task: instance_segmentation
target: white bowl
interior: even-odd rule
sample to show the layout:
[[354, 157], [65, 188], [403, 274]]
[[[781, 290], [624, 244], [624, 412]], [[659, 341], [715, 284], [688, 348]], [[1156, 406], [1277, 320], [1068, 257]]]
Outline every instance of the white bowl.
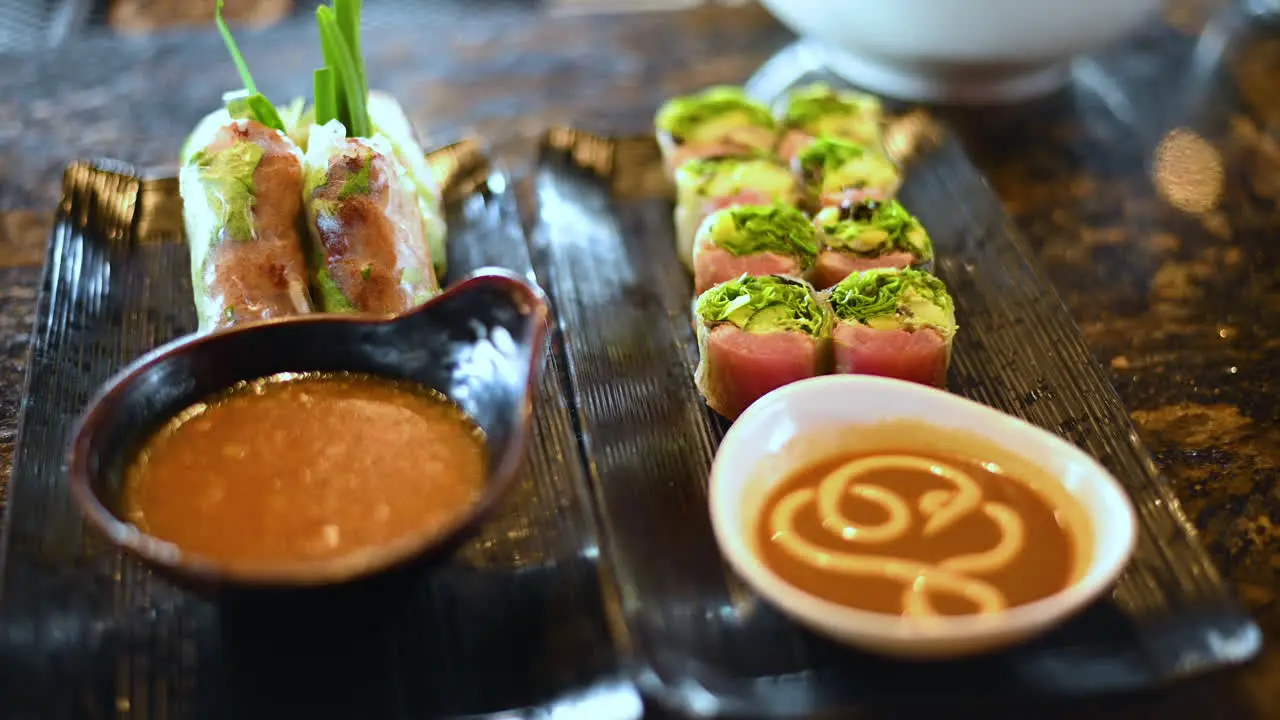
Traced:
[[[1030, 638], [1065, 620], [1110, 589], [1130, 558], [1135, 542], [1135, 513], [1120, 484], [1090, 456], [1053, 434], [988, 407], [936, 389], [892, 379], [854, 375], [830, 375], [793, 383], [763, 396], [739, 417], [723, 439], [711, 470], [709, 496], [711, 518], [717, 542], [731, 567], [756, 591], [785, 615], [821, 634], [868, 651], [909, 658], [943, 658], [994, 650]], [[771, 489], [794, 472], [841, 451], [840, 431], [856, 425], [876, 425], [896, 421], [922, 423], [989, 444], [1003, 454], [1045, 469], [1082, 510], [1093, 539], [1075, 583], [1044, 599], [991, 614], [916, 619], [859, 610], [821, 599], [785, 582], [759, 559], [754, 527]]]
[[761, 4], [823, 56], [823, 63], [839, 76], [871, 92], [907, 100], [935, 102], [1012, 102], [1051, 92], [1070, 79], [1068, 59], [1115, 41], [1129, 34], [1163, 4], [1163, 0], [894, 0], [761, 0]]

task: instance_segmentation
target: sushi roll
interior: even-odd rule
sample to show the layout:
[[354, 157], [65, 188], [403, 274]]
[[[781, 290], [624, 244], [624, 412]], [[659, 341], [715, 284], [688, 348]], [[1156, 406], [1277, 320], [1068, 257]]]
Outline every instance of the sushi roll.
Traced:
[[833, 286], [853, 272], [880, 267], [930, 269], [934, 255], [932, 243], [923, 226], [895, 199], [885, 200], [865, 200], [857, 204], [823, 208], [813, 219], [820, 250], [810, 279], [819, 290]]
[[792, 92], [787, 99], [780, 120], [782, 136], [777, 151], [784, 160], [791, 161], [817, 137], [828, 136], [840, 138], [878, 150], [882, 148], [883, 109], [879, 99], [872, 95], [850, 90], [842, 91], [833, 89], [824, 83], [816, 83]]
[[328, 312], [400, 313], [426, 301], [440, 291], [428, 242], [429, 224], [424, 217], [412, 179], [396, 158], [394, 148], [384, 136], [348, 137], [342, 123], [336, 120], [311, 128], [308, 150], [304, 159], [306, 178], [304, 193], [313, 281], [320, 307]]
[[730, 86], [715, 86], [696, 94], [670, 99], [659, 108], [655, 118], [655, 131], [668, 177], [673, 177], [676, 169], [689, 160], [708, 157], [753, 156], [771, 153], [777, 138], [777, 123], [767, 107], [747, 96], [741, 88]]
[[854, 204], [869, 198], [886, 199], [895, 195], [901, 184], [901, 175], [897, 166], [885, 155], [867, 146], [832, 136], [821, 136], [799, 153], [793, 164], [816, 204], [821, 207]]
[[709, 407], [731, 421], [763, 395], [786, 384], [823, 374], [829, 365], [829, 335], [833, 321], [831, 310], [806, 281], [784, 276], [743, 276], [715, 286], [698, 297], [694, 307], [700, 358], [695, 374], [695, 380]]
[[224, 96], [225, 106], [201, 119], [180, 150], [179, 191], [183, 201], [183, 220], [190, 257], [193, 296], [200, 333], [243, 323], [312, 312], [302, 235], [298, 221], [301, 212], [303, 180], [302, 152], [285, 133], [285, 124], [276, 108], [257, 91], [251, 76], [221, 16], [221, 2], [214, 16], [245, 87]]
[[693, 254], [695, 293], [700, 294], [715, 285], [744, 275], [786, 275], [802, 277], [814, 263], [818, 252], [815, 227], [805, 214], [792, 206], [780, 205], [758, 205], [742, 206], [720, 210], [707, 217], [697, 233]]
[[890, 377], [945, 388], [954, 336], [957, 330], [953, 301], [943, 283], [933, 275], [916, 269], [876, 268], [851, 274], [826, 293], [836, 319], [832, 334], [834, 371]]
[[739, 158], [726, 157], [693, 160], [679, 167], [676, 172], [676, 199], [674, 215], [677, 250], [680, 260], [692, 271], [694, 241], [697, 231], [708, 216], [717, 210], [744, 205], [797, 204], [801, 198], [801, 188], [793, 174], [779, 160], [768, 158]]

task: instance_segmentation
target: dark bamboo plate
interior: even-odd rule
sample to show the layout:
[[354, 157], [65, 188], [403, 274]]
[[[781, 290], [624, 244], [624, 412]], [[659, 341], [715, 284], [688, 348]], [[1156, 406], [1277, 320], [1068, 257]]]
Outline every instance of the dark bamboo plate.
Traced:
[[[644, 693], [671, 708], [698, 715], [785, 716], [904, 716], [918, 709], [943, 718], [963, 706], [983, 718], [1008, 703], [1023, 707], [1009, 716], [1025, 717], [1034, 712], [1022, 702], [1049, 709], [1069, 700], [1143, 689], [1245, 661], [1258, 652], [1262, 634], [1225, 586], [1060, 299], [1033, 263], [993, 193], [952, 138], [926, 115], [913, 112], [892, 124], [890, 144], [909, 156], [902, 201], [921, 218], [935, 240], [938, 272], [954, 293], [959, 327], [949, 389], [1061, 434], [1096, 457], [1123, 481], [1139, 512], [1137, 554], [1112, 594], [1048, 636], [1012, 651], [963, 662], [914, 665], [883, 660], [836, 646], [793, 625], [744, 586], [721, 560], [711, 531], [705, 491], [710, 464], [726, 424], [704, 406], [691, 378], [697, 352], [689, 317], [692, 282], [674, 252], [671, 196], [653, 139], [605, 137], [564, 127], [546, 135], [534, 183], [541, 214], [533, 236], [564, 335], [573, 398], [602, 521], [602, 542], [618, 583], [622, 653]], [[795, 71], [785, 58], [766, 66], [747, 87], [764, 100], [801, 82], [836, 79], [811, 70]]]
[[[534, 717], [568, 703], [600, 718], [633, 718], [641, 712], [633, 686], [620, 678], [600, 592], [595, 524], [567, 398], [560, 340], [554, 337], [540, 387], [525, 475], [493, 519], [444, 567], [390, 593], [374, 591], [317, 606], [233, 607], [211, 604], [168, 585], [88, 531], [71, 502], [63, 463], [69, 426], [97, 387], [127, 361], [195, 327], [176, 180], [108, 161], [76, 163], [64, 175], [64, 198], [51, 239], [36, 322], [0, 570], [0, 717], [8, 718], [367, 717]], [[490, 166], [478, 142], [464, 142], [432, 152], [430, 162], [448, 191], [451, 277], [460, 279], [479, 266], [501, 266], [536, 280], [508, 176]]]

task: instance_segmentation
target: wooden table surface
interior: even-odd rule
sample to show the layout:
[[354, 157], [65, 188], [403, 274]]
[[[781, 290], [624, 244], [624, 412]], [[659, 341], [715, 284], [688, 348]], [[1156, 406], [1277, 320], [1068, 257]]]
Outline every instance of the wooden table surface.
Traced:
[[[1072, 88], [1029, 106], [942, 112], [991, 181], [1105, 367], [1216, 561], [1264, 629], [1268, 645], [1253, 666], [1142, 696], [1061, 709], [1061, 717], [1200, 718], [1280, 717], [1280, 602], [1280, 410], [1275, 385], [1280, 363], [1280, 247], [1274, 241], [1280, 223], [1280, 30], [1213, 0], [1181, 0], [1127, 43], [1078, 64]], [[397, 9], [368, 0], [368, 66], [374, 85], [394, 92], [433, 141], [482, 134], [518, 177], [528, 171], [539, 132], [551, 124], [568, 123], [609, 132], [644, 132], [662, 99], [716, 82], [739, 82], [794, 38], [758, 8], [707, 8], [684, 12], [558, 17], [533, 2], [428, 3], [429, 10]], [[34, 317], [46, 243], [63, 165], [76, 157], [110, 156], [144, 165], [172, 165], [182, 138], [236, 80], [219, 40], [210, 29], [165, 22], [175, 3], [136, 0], [114, 11], [119, 30], [91, 29], [55, 48], [4, 54], [0, 77], [0, 506], [4, 505], [20, 407], [25, 355]], [[239, 34], [265, 93], [278, 99], [305, 93], [319, 58], [308, 13], [296, 12], [272, 26]]]

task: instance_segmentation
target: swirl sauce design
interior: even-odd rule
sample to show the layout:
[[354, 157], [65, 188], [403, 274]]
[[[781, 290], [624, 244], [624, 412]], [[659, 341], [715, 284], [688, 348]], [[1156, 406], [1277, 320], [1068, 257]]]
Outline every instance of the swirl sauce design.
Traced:
[[1028, 485], [1004, 474], [997, 464], [956, 456], [934, 456], [910, 451], [846, 457], [810, 468], [785, 482], [769, 497], [759, 521], [759, 544], [766, 564], [788, 582], [817, 596], [860, 609], [916, 617], [997, 612], [1051, 595], [1070, 583], [1075, 558], [1072, 539], [1052, 506]]

